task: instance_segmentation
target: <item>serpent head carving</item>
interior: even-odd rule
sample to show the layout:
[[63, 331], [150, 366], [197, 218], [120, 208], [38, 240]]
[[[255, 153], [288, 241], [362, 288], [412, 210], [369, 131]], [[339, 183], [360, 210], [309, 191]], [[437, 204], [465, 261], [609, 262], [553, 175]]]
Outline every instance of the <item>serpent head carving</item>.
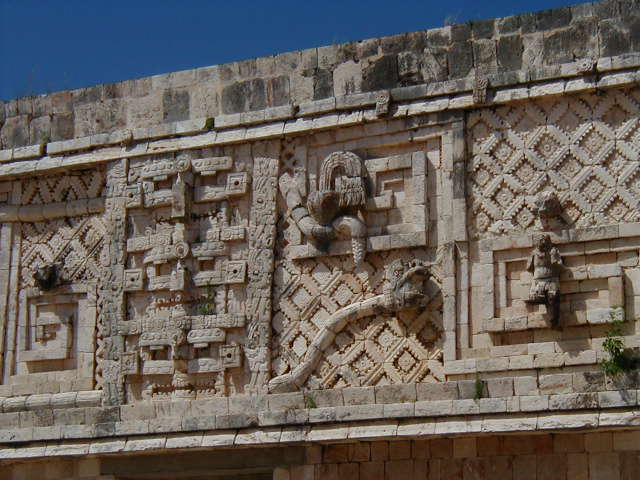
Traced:
[[386, 270], [386, 275], [387, 285], [384, 292], [385, 298], [385, 306], [392, 310], [400, 310], [416, 308], [427, 305], [429, 298], [426, 293], [426, 283], [430, 276], [428, 268], [423, 262], [416, 260], [406, 263], [399, 259], [391, 263]]

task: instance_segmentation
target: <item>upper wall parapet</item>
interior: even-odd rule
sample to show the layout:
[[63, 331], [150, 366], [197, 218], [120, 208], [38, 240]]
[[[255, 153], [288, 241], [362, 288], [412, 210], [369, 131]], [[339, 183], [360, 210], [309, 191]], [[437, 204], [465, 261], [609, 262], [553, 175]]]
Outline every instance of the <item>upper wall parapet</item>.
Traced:
[[[93, 136], [126, 130], [146, 129], [197, 120], [197, 129], [225, 128], [234, 124], [264, 123], [271, 119], [291, 118], [318, 110], [320, 104], [330, 110], [375, 103], [375, 92], [391, 90], [391, 98], [418, 97], [465, 92], [473, 89], [477, 77], [485, 78], [489, 86], [514, 85], [582, 74], [602, 72], [638, 65], [636, 53], [640, 52], [640, 6], [637, 0], [618, 0], [586, 4], [502, 18], [477, 21], [428, 30], [298, 51], [226, 64], [8, 101], [0, 105], [0, 160], [18, 159], [22, 155], [6, 152], [14, 148]], [[168, 136], [181, 132], [180, 127], [155, 129]], [[406, 89], [418, 85], [418, 90]]]

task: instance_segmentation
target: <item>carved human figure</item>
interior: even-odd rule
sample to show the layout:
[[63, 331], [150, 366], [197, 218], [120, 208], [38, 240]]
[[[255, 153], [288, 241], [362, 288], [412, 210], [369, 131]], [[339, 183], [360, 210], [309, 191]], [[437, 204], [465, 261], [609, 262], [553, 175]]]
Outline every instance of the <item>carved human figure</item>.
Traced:
[[549, 234], [543, 234], [536, 238], [534, 250], [528, 261], [527, 270], [533, 273], [533, 277], [527, 303], [536, 304], [544, 304], [551, 308], [551, 322], [554, 327], [558, 326], [559, 322], [559, 309], [560, 303], [559, 280], [559, 270], [563, 262], [558, 250], [552, 243]]

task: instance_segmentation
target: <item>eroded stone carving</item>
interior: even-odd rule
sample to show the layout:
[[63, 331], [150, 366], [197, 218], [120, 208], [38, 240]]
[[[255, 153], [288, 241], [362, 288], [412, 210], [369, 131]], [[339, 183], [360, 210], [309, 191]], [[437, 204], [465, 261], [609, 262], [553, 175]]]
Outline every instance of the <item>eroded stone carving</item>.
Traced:
[[538, 217], [543, 230], [550, 230], [564, 224], [561, 214], [562, 212], [562, 207], [555, 193], [551, 191], [545, 190], [537, 195], [535, 198], [533, 211]]
[[423, 263], [419, 261], [412, 261], [407, 264], [400, 259], [397, 259], [388, 266], [386, 270], [386, 274], [387, 286], [384, 291], [385, 301], [384, 305], [387, 310], [394, 311], [416, 308], [426, 305], [429, 299], [425, 293], [425, 283], [429, 277], [429, 272], [427, 266]]
[[291, 391], [302, 387], [323, 356], [325, 351], [348, 324], [369, 316], [395, 313], [400, 311], [420, 308], [428, 304], [435, 294], [433, 289], [429, 290], [427, 283], [430, 277], [428, 266], [421, 261], [404, 262], [399, 259], [388, 265], [386, 272], [387, 285], [384, 289], [384, 293], [349, 305], [337, 311], [329, 317], [314, 338], [301, 363], [290, 372], [272, 379], [269, 383], [269, 391], [274, 393]]
[[560, 305], [559, 276], [559, 270], [562, 265], [562, 259], [557, 248], [553, 246], [549, 234], [542, 234], [537, 237], [535, 246], [533, 252], [528, 261], [527, 266], [527, 270], [533, 273], [533, 277], [527, 303], [536, 304], [546, 304], [551, 310], [551, 322], [554, 327], [559, 325]]
[[474, 82], [473, 91], [473, 100], [475, 104], [485, 104], [487, 100], [487, 95], [489, 83], [487, 76], [483, 74], [476, 71]]
[[[12, 336], [0, 339], [12, 353], [3, 363], [4, 374], [23, 383], [29, 391], [36, 393], [38, 375], [48, 375], [53, 389], [63, 389], [66, 382], [73, 381], [74, 388], [86, 390], [94, 388], [94, 363], [96, 308], [96, 286], [101, 276], [101, 259], [106, 249], [104, 211], [105, 176], [103, 166], [91, 169], [71, 170], [64, 173], [30, 177], [14, 184], [10, 205], [0, 214], [3, 222], [15, 222], [11, 269], [12, 289], [17, 294], [14, 306], [0, 315], [2, 324], [0, 330], [13, 332]], [[7, 248], [4, 242], [1, 249]]]
[[271, 158], [259, 157], [254, 159], [254, 178], [250, 216], [249, 260], [247, 298], [246, 306], [248, 320], [245, 353], [250, 373], [250, 379], [244, 390], [250, 393], [265, 391], [271, 368], [271, 337], [272, 285], [274, 265], [274, 251], [277, 219], [276, 206], [278, 160]]
[[[126, 321], [120, 323], [119, 331], [127, 341], [122, 372], [126, 375], [141, 375], [141, 383], [133, 377], [128, 395], [133, 399], [161, 396], [187, 397], [199, 395], [229, 395], [243, 388], [243, 351], [246, 337], [253, 338], [255, 323], [252, 287], [264, 280], [262, 273], [254, 278], [253, 270], [257, 269], [270, 275], [266, 254], [272, 254], [277, 165], [263, 165], [257, 158], [253, 172], [255, 181], [228, 156], [196, 158], [180, 154], [180, 158], [161, 158], [137, 162], [130, 166], [126, 188], [128, 225], [126, 248], [128, 268], [123, 271], [127, 310]], [[269, 283], [259, 288], [257, 299], [268, 299]], [[267, 305], [259, 321], [269, 325], [271, 308]], [[269, 372], [268, 350], [261, 354], [267, 361], [259, 370]], [[269, 344], [269, 337], [258, 340], [261, 347]], [[250, 205], [248, 195], [251, 182], [254, 188]], [[253, 381], [266, 386], [266, 378]], [[258, 258], [252, 258], [255, 251], [259, 252]]]
[[390, 107], [391, 101], [391, 95], [389, 91], [384, 91], [377, 94], [376, 99], [376, 116], [381, 117], [388, 115]]
[[37, 267], [36, 271], [33, 273], [33, 277], [36, 284], [41, 290], [46, 291], [50, 290], [56, 287], [61, 281], [60, 273], [59, 273], [61, 266], [55, 263]]
[[367, 195], [364, 167], [360, 158], [352, 152], [335, 152], [324, 159], [322, 163], [317, 190], [310, 193], [305, 204], [300, 183], [303, 179], [295, 178], [286, 173], [280, 177], [280, 188], [284, 196], [292, 217], [302, 232], [321, 250], [327, 250], [331, 241], [340, 233], [351, 238], [354, 261], [360, 264], [366, 253], [366, 226], [362, 219], [358, 217], [358, 211], [366, 205]]

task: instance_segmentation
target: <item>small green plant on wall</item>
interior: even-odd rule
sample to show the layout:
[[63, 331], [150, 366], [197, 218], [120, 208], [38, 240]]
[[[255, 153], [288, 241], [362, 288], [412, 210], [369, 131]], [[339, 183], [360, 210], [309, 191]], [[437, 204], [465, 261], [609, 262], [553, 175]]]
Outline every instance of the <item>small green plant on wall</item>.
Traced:
[[474, 384], [474, 399], [477, 400], [481, 399], [484, 395], [485, 383], [477, 373]]
[[622, 330], [623, 320], [618, 320], [612, 317], [613, 321], [611, 327], [607, 333], [606, 338], [603, 343], [603, 348], [609, 357], [601, 362], [601, 366], [606, 374], [613, 377], [633, 370], [638, 367], [638, 358], [632, 350], [625, 348], [624, 340], [621, 338], [623, 334]]

